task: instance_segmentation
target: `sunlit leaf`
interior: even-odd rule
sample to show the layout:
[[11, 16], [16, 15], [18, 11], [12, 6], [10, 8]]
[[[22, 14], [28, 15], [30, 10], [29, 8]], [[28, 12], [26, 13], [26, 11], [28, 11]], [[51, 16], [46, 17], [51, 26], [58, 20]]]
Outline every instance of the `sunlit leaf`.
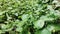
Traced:
[[39, 20], [34, 23], [34, 28], [40, 29], [41, 28], [44, 26], [44, 21], [43, 20]]

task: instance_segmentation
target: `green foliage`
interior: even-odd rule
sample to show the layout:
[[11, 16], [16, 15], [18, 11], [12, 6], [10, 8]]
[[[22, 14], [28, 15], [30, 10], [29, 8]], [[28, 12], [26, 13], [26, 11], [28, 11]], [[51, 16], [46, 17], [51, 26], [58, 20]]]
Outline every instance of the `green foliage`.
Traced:
[[7, 32], [10, 34], [52, 34], [52, 32], [60, 31], [60, 8], [56, 9], [56, 8], [60, 6], [60, 2], [59, 2], [55, 0], [0, 0], [0, 34], [5, 34]]

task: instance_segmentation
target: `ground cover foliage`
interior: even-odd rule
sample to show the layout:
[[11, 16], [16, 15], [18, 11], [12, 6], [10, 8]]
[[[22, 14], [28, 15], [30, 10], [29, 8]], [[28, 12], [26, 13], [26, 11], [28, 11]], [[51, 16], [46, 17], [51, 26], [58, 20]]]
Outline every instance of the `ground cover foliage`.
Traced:
[[[0, 34], [52, 34], [53, 31], [53, 34], [55, 34], [57, 33], [55, 32], [60, 31], [60, 2], [55, 0], [0, 0]], [[56, 34], [60, 34], [60, 32], [59, 32]]]

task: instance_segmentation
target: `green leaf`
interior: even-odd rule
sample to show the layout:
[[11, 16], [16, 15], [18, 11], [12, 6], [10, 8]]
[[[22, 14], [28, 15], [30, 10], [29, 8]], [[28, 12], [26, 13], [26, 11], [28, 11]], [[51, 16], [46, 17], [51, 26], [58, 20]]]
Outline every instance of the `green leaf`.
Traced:
[[43, 29], [41, 33], [42, 34], [51, 34], [51, 31], [47, 30], [48, 29]]
[[45, 28], [42, 30], [38, 30], [34, 33], [37, 34], [51, 34], [51, 30], [50, 32], [49, 30]]
[[41, 16], [40, 19], [46, 21], [51, 21], [55, 19], [47, 16]]
[[50, 31], [54, 30], [55, 27], [53, 25], [49, 25], [48, 24], [47, 29]]
[[47, 26], [47, 29], [50, 31], [54, 31], [52, 32], [59, 31], [60, 29], [60, 25], [58, 24], [59, 25], [55, 24], [51, 24]]
[[36, 34], [41, 34], [41, 31], [39, 30], [34, 33]]
[[23, 28], [18, 26], [16, 29], [17, 32], [22, 32], [23, 30]]
[[34, 23], [34, 28], [40, 29], [41, 28], [44, 26], [44, 21], [43, 20], [39, 20]]
[[22, 20], [25, 21], [29, 20], [28, 19], [28, 14], [23, 14], [22, 16]]
[[56, 28], [54, 28], [55, 31], [59, 31], [60, 29], [60, 24], [52, 25]]

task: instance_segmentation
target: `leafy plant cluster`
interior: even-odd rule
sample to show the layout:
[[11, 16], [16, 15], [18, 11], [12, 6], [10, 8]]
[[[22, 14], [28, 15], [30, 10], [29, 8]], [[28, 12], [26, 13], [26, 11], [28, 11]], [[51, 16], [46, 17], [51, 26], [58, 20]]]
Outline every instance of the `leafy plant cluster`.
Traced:
[[55, 0], [0, 0], [0, 34], [52, 34], [52, 32], [60, 31], [60, 2], [59, 2]]

